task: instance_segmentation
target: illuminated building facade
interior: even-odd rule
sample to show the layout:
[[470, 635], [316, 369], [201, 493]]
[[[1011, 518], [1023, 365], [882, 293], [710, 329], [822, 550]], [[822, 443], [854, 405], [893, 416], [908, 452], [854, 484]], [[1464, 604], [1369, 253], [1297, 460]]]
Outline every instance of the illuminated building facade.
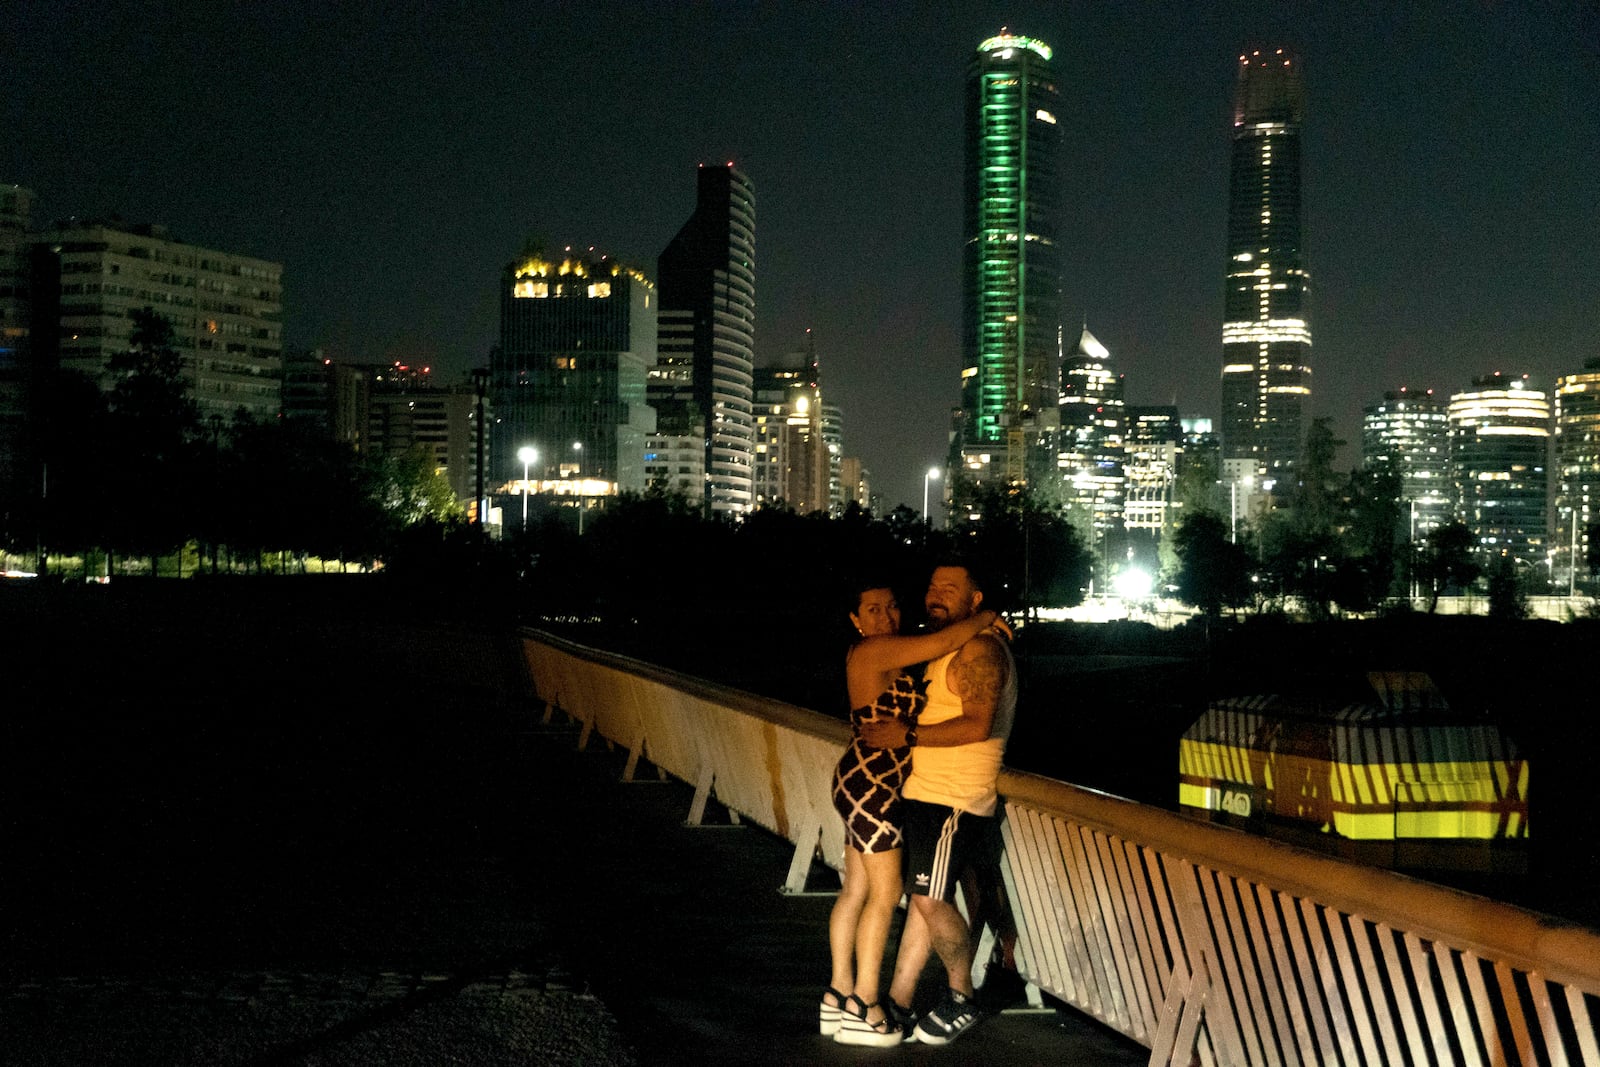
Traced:
[[[358, 453], [367, 450], [373, 386], [380, 368], [355, 363], [334, 361], [321, 349], [301, 350], [285, 350], [282, 411], [285, 419], [303, 424], [324, 436], [349, 446]], [[471, 492], [462, 499], [471, 500]]]
[[1130, 405], [1125, 409], [1126, 425], [1124, 452], [1125, 497], [1123, 512], [1125, 529], [1150, 531], [1159, 539], [1169, 532], [1176, 519], [1173, 489], [1183, 450], [1184, 435], [1178, 410], [1175, 406]]
[[1123, 377], [1113, 372], [1110, 351], [1084, 327], [1074, 349], [1062, 361], [1059, 401], [1059, 432], [1054, 435], [1061, 502], [1089, 517], [1094, 529], [1102, 531], [1122, 527], [1125, 489], [1124, 446], [1126, 416]]
[[1404, 389], [1386, 392], [1382, 401], [1363, 408], [1362, 441], [1363, 464], [1368, 470], [1390, 467], [1400, 479], [1401, 500], [1411, 537], [1418, 539], [1455, 519], [1456, 493], [1450, 470], [1450, 428], [1446, 403], [1427, 390], [1415, 392]]
[[1568, 593], [1589, 583], [1587, 562], [1594, 525], [1600, 521], [1600, 359], [1589, 359], [1583, 371], [1558, 377], [1555, 393], [1555, 466], [1557, 481], [1554, 515], [1554, 541], [1558, 552], [1554, 566], [1556, 581], [1565, 576]]
[[755, 329], [755, 198], [750, 179], [731, 165], [699, 167], [696, 210], [658, 258], [661, 311], [658, 359], [651, 372], [649, 394], [663, 431], [681, 435], [703, 434], [706, 444], [704, 500], [708, 515], [738, 517], [752, 508], [754, 439], [752, 378]]
[[1230, 175], [1223, 347], [1221, 439], [1225, 458], [1255, 460], [1257, 472], [1269, 476], [1298, 462], [1310, 409], [1312, 340], [1307, 313], [1309, 278], [1304, 262], [1302, 238], [1301, 155], [1304, 92], [1299, 57], [1280, 48], [1240, 55], [1234, 102]]
[[127, 226], [71, 221], [32, 235], [34, 253], [32, 341], [37, 358], [47, 366], [84, 373], [108, 390], [113, 385], [107, 369], [111, 356], [128, 350], [134, 311], [149, 307], [171, 323], [188, 387], [203, 422], [213, 415], [229, 421], [240, 408], [259, 421], [276, 420], [281, 406], [281, 264], [178, 242], [159, 225]]
[[843, 456], [840, 462], [840, 477], [845, 508], [853, 502], [863, 509], [871, 510], [873, 506], [870, 482], [870, 472], [863, 466], [860, 458], [853, 456]]
[[671, 434], [658, 432], [647, 435], [644, 456], [646, 481], [649, 488], [682, 495], [698, 504], [703, 500], [705, 480], [705, 451], [703, 434]]
[[1060, 98], [1051, 64], [1051, 47], [1037, 39], [1003, 33], [980, 44], [968, 67], [966, 84], [963, 285], [963, 369], [958, 461], [968, 481], [1002, 480], [1016, 485], [1053, 476], [1054, 458], [1049, 439], [1057, 414], [1061, 344], [1060, 293]]
[[598, 255], [575, 255], [570, 250], [558, 256], [535, 253], [505, 269], [502, 282], [500, 338], [490, 360], [490, 397], [495, 417], [490, 436], [489, 483], [502, 485], [523, 480], [519, 450], [529, 446], [538, 452], [529, 472], [535, 490], [589, 497], [646, 489], [644, 461], [646, 437], [655, 430], [654, 413], [646, 402], [646, 373], [656, 360], [656, 288], [639, 272]]
[[1548, 451], [1551, 434], [1551, 406], [1547, 393], [1531, 388], [1525, 378], [1504, 377], [1498, 373], [1473, 380], [1474, 389], [1452, 395], [1448, 407], [1452, 472], [1455, 486], [1457, 515], [1471, 530], [1483, 555], [1512, 556], [1527, 563], [1545, 565], [1548, 542]]
[[756, 439], [754, 462], [754, 489], [757, 506], [783, 505], [802, 515], [816, 512], [831, 513], [832, 502], [830, 454], [824, 428], [824, 413], [814, 360], [800, 366], [756, 368], [754, 372], [755, 395], [754, 412]]
[[397, 364], [368, 370], [370, 380], [367, 426], [361, 450], [374, 454], [400, 457], [420, 451], [427, 455], [435, 473], [445, 477], [458, 503], [471, 504], [476, 490], [476, 389], [470, 380], [447, 385], [433, 380], [431, 368]]
[[843, 433], [844, 417], [842, 409], [838, 406], [824, 401], [822, 405], [822, 429], [823, 439], [828, 453], [830, 514], [834, 517], [841, 517], [847, 501], [842, 469], [843, 455]]

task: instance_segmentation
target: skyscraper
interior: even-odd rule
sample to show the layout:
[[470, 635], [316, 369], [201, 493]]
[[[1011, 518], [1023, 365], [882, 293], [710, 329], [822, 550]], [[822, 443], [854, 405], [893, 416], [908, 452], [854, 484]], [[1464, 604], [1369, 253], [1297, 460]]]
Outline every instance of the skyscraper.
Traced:
[[1184, 453], [1184, 434], [1178, 409], [1174, 406], [1128, 405], [1125, 410], [1127, 427], [1124, 466], [1125, 480], [1124, 523], [1126, 530], [1149, 530], [1158, 540], [1174, 522], [1174, 503], [1173, 488], [1179, 463]]
[[1382, 401], [1364, 407], [1362, 435], [1363, 464], [1367, 469], [1390, 468], [1400, 480], [1401, 501], [1411, 539], [1421, 538], [1455, 518], [1455, 489], [1449, 475], [1450, 443], [1447, 404], [1428, 390], [1414, 392], [1404, 389], [1386, 392]]
[[1230, 176], [1223, 344], [1221, 433], [1224, 459], [1254, 459], [1258, 471], [1273, 479], [1298, 461], [1307, 422], [1311, 389], [1311, 333], [1307, 316], [1308, 279], [1302, 243], [1301, 130], [1304, 117], [1304, 91], [1299, 58], [1285, 49], [1241, 54], [1234, 99]]
[[703, 434], [705, 441], [705, 506], [710, 515], [739, 516], [752, 507], [754, 429], [752, 414], [752, 378], [755, 326], [755, 203], [752, 182], [730, 163], [726, 167], [700, 166], [696, 210], [659, 257], [660, 327], [657, 364], [650, 377], [649, 397], [658, 414], [658, 430], [667, 435]]
[[1587, 583], [1587, 558], [1593, 546], [1594, 524], [1600, 520], [1600, 358], [1587, 359], [1583, 370], [1557, 378], [1555, 420], [1556, 429], [1555, 462], [1558, 479], [1554, 515], [1556, 526], [1552, 540], [1559, 549], [1556, 576], [1565, 574], [1567, 590], [1572, 591]]
[[799, 362], [792, 357], [788, 366], [762, 367], [755, 370], [755, 399], [756, 451], [754, 455], [754, 492], [760, 505], [782, 504], [803, 515], [831, 509], [830, 462], [823, 421], [824, 414], [814, 358], [800, 352]]
[[1082, 511], [1098, 533], [1122, 527], [1125, 486], [1124, 453], [1126, 424], [1124, 381], [1113, 369], [1110, 351], [1084, 327], [1076, 345], [1063, 359], [1058, 410], [1060, 430], [1056, 437], [1056, 466], [1061, 485], [1061, 501]]
[[554, 256], [535, 251], [505, 269], [502, 280], [500, 340], [490, 356], [490, 386], [495, 418], [490, 437], [491, 455], [487, 465], [491, 485], [521, 480], [524, 466], [517, 453], [527, 446], [537, 451], [528, 476], [542, 483], [553, 477], [566, 484], [548, 486], [552, 492], [584, 497], [645, 489], [645, 439], [655, 428], [654, 414], [645, 402], [646, 371], [654, 364], [657, 326], [655, 288], [641, 273], [600, 256], [568, 252]]
[[1495, 374], [1474, 379], [1473, 389], [1451, 395], [1448, 408], [1451, 446], [1451, 463], [1460, 519], [1471, 529], [1481, 553], [1491, 557], [1511, 556], [1530, 564], [1545, 564], [1548, 538], [1548, 449], [1551, 432], [1551, 407], [1547, 393], [1532, 388], [1526, 379]]
[[1038, 39], [1002, 33], [981, 43], [968, 66], [966, 87], [963, 284], [963, 357], [959, 463], [968, 481], [1002, 480], [1018, 485], [1055, 467], [1050, 439], [1056, 424], [1061, 354], [1059, 212], [1061, 190], [1059, 100], [1048, 45]]

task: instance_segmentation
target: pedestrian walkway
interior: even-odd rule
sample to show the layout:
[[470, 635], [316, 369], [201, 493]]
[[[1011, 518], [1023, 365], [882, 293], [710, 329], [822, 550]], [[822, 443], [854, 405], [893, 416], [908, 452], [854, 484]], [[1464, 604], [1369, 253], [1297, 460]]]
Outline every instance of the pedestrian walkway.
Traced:
[[[688, 786], [642, 774], [632, 783], [621, 783], [625, 752], [556, 753], [552, 773], [562, 764], [578, 770], [566, 781], [579, 809], [605, 810], [609, 817], [602, 832], [586, 846], [588, 831], [580, 822], [561, 826], [558, 850], [571, 863], [565, 929], [578, 935], [569, 943], [575, 965], [592, 969], [593, 987], [647, 1063], [831, 1063], [1145, 1064], [1149, 1051], [1070, 1009], [994, 1013], [953, 1046], [938, 1049], [913, 1044], [890, 1050], [841, 1047], [816, 1034], [815, 1003], [829, 972], [826, 927], [832, 894], [792, 895], [781, 893], [793, 847], [759, 829], [721, 825], [693, 828], [682, 825], [693, 795]], [[1007, 990], [989, 1005], [1026, 1010], [1021, 983], [1000, 976], [991, 991]], [[924, 980], [923, 995], [931, 1001], [938, 995], [937, 964]], [[824, 888], [835, 875], [818, 867], [812, 888]]]
[[[923, 1063], [1145, 1063], [1146, 1051], [1072, 1011], [994, 1015], [950, 1049], [859, 1050], [837, 1046], [815, 1034], [815, 998], [827, 974], [826, 919], [831, 897], [780, 894], [792, 850], [756, 827], [685, 827], [691, 789], [648, 774], [621, 783], [625, 755], [596, 742], [580, 753], [575, 726], [540, 722], [512, 635], [487, 627], [409, 625], [389, 609], [346, 613], [242, 602], [236, 589], [214, 603], [185, 583], [146, 605], [74, 601], [66, 611], [0, 617], [14, 635], [8, 749], [0, 755], [0, 807], [7, 817], [0, 871], [0, 1062], [54, 1067], [431, 1064]], [[79, 669], [86, 633], [94, 637], [98, 670]]]

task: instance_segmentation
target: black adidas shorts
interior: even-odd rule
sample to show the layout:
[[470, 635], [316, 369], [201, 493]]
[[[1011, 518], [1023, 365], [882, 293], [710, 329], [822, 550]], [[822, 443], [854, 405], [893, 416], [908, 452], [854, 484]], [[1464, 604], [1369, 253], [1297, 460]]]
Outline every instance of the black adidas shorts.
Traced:
[[960, 810], [910, 799], [903, 799], [903, 827], [906, 861], [906, 892], [910, 895], [922, 895], [953, 903], [960, 875], [966, 867], [981, 864], [985, 855], [994, 818], [976, 815]]

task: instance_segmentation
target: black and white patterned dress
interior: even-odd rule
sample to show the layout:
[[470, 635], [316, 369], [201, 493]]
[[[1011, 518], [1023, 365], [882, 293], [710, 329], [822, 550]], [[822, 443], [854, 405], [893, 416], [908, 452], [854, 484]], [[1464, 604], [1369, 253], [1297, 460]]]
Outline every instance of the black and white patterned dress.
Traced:
[[844, 821], [848, 843], [862, 852], [883, 852], [901, 847], [901, 788], [910, 759], [910, 748], [878, 749], [867, 746], [859, 736], [862, 723], [892, 716], [908, 726], [913, 725], [926, 702], [926, 682], [903, 672], [871, 704], [851, 710], [851, 724], [856, 733], [836, 768], [833, 783], [833, 802]]

